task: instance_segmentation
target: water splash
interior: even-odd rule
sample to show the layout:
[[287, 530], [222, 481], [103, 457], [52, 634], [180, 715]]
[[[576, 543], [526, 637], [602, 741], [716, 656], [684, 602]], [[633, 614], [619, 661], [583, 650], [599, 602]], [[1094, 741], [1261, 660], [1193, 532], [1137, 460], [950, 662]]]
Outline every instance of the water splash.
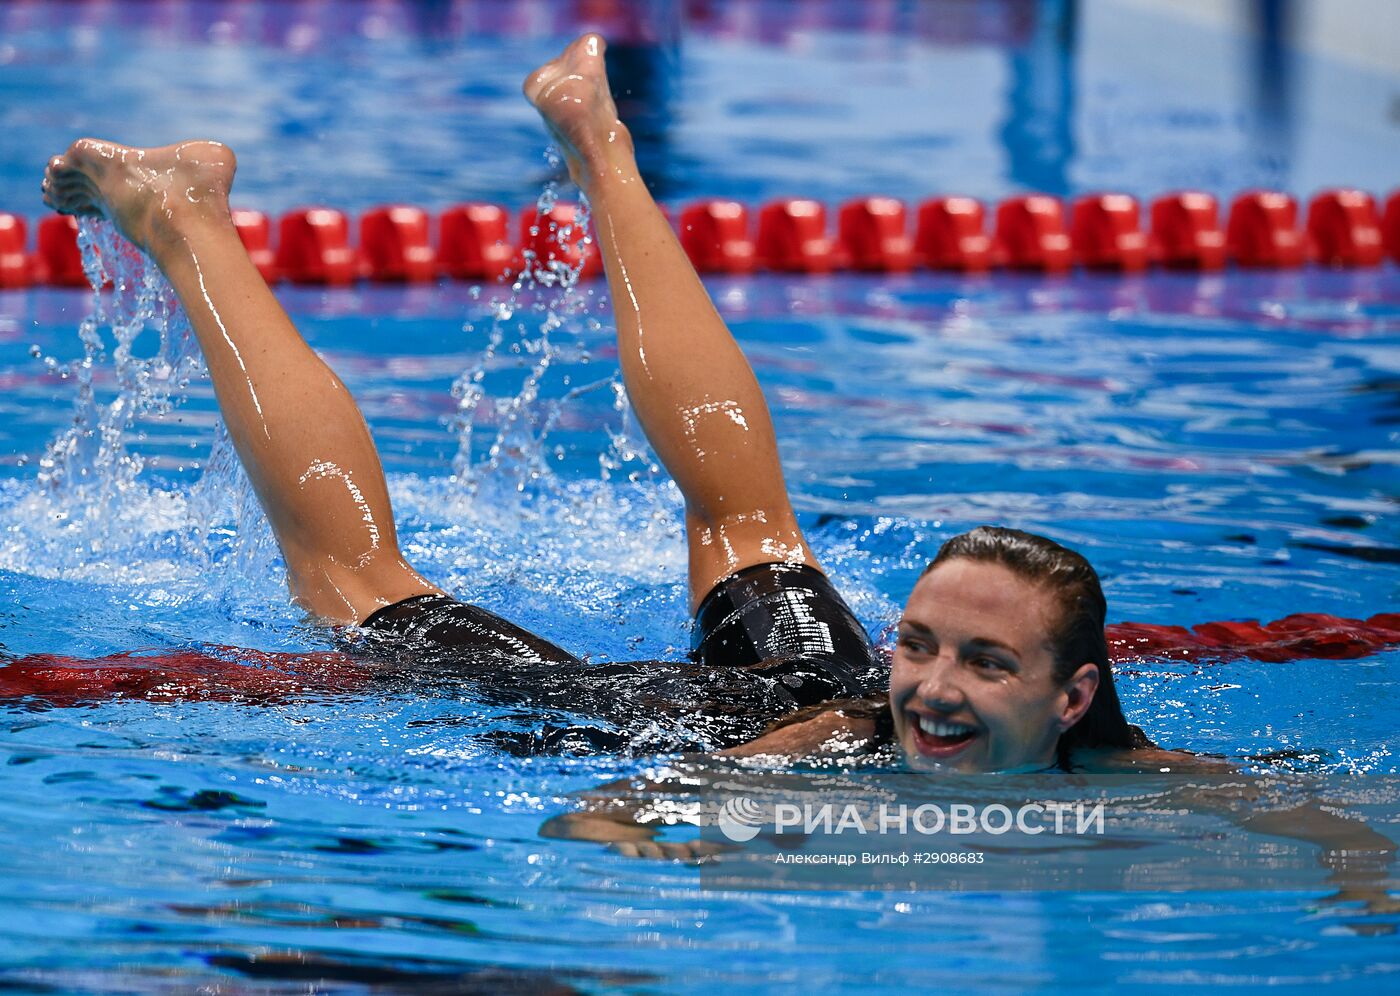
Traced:
[[[552, 182], [540, 193], [536, 207], [545, 236], [487, 301], [483, 319], [466, 326], [480, 353], [452, 386], [459, 407], [449, 426], [458, 438], [451, 479], [390, 481], [396, 508], [427, 521], [452, 523], [466, 531], [457, 549], [414, 549], [415, 562], [449, 584], [458, 577], [474, 581], [456, 586], [470, 595], [497, 577], [483, 568], [483, 557], [502, 564], [502, 587], [538, 572], [541, 586], [553, 588], [561, 564], [583, 571], [592, 563], [607, 583], [616, 583], [634, 562], [677, 568], [682, 551], [679, 496], [657, 468], [634, 421], [615, 366], [608, 361], [592, 376], [590, 348], [607, 335], [594, 314], [604, 297], [580, 276], [595, 247], [585, 200], [570, 223], [551, 219], [561, 193]], [[27, 525], [0, 554], [0, 566], [51, 576], [140, 586], [158, 578], [184, 585], [172, 598], [215, 599], [226, 608], [286, 605], [283, 571], [274, 537], [221, 421], [216, 421], [211, 451], [192, 487], [162, 483], [142, 453], [143, 423], [172, 415], [193, 385], [207, 376], [192, 330], [158, 268], [103, 221], [83, 221], [79, 244], [94, 293], [91, 312], [79, 326], [83, 355], [71, 364], [40, 356], [78, 385], [72, 424], [49, 445], [40, 463], [40, 485], [14, 505]], [[598, 430], [597, 477], [557, 474], [578, 429], [581, 411]]]
[[[615, 641], [618, 628], [638, 625], [627, 613], [649, 598], [660, 598], [681, 628], [688, 615], [680, 589], [685, 560], [680, 494], [656, 463], [632, 413], [616, 366], [603, 343], [612, 340], [595, 314], [603, 298], [582, 275], [596, 246], [589, 228], [588, 203], [582, 199], [570, 224], [549, 218], [561, 195], [557, 185], [549, 183], [536, 201], [538, 226], [527, 234], [549, 247], [539, 254], [525, 250], [519, 270], [488, 299], [485, 320], [465, 328], [481, 344], [479, 357], [452, 386], [459, 405], [450, 425], [457, 435], [452, 494], [445, 496], [428, 481], [395, 498], [396, 507], [406, 511], [427, 502], [422, 514], [454, 523], [451, 548], [441, 552], [433, 576], [447, 587], [573, 645], [595, 649]], [[567, 465], [571, 433], [579, 432], [580, 422], [587, 422], [589, 458], [596, 458], [596, 476], [589, 476], [586, 464], [566, 476], [555, 469]], [[559, 616], [573, 620], [569, 635], [557, 631]], [[646, 653], [638, 634], [628, 640], [630, 651]], [[595, 625], [604, 636], [579, 637]], [[669, 652], [665, 641], [653, 653]]]
[[[180, 404], [191, 381], [206, 372], [188, 322], [167, 282], [152, 262], [104, 221], [85, 219], [80, 222], [78, 237], [85, 273], [95, 290], [91, 313], [78, 325], [84, 355], [68, 365], [67, 373], [79, 386], [72, 425], [52, 441], [41, 459], [39, 478], [44, 493], [66, 507], [74, 524], [109, 522], [119, 515], [122, 499], [132, 488], [146, 462], [129, 445], [130, 430], [143, 418], [166, 415]], [[109, 402], [98, 401], [94, 380], [109, 353], [103, 330], [108, 330], [113, 341], [110, 372], [115, 382], [116, 396]], [[155, 336], [156, 342], [149, 356], [141, 356], [136, 344]], [[89, 530], [88, 543], [96, 550], [103, 541], [99, 530]], [[110, 284], [111, 294], [100, 290]]]
[[[221, 420], [216, 423], [212, 451], [194, 488], [162, 488], [142, 473], [149, 464], [139, 449], [144, 424], [171, 416], [188, 397], [190, 387], [208, 376], [196, 339], [174, 291], [152, 261], [103, 220], [81, 219], [77, 238], [85, 272], [94, 290], [90, 312], [78, 325], [83, 355], [67, 364], [40, 354], [37, 359], [77, 385], [72, 422], [50, 442], [39, 462], [38, 488], [21, 499], [10, 514], [26, 524], [24, 539], [3, 550], [4, 565], [38, 575], [143, 585], [184, 583], [214, 597], [247, 596], [249, 578], [270, 578], [272, 582], [250, 586], [263, 593], [281, 588], [276, 547], [245, 472], [237, 459]], [[185, 597], [161, 589], [152, 598]], [[226, 563], [232, 570], [208, 570]]]
[[246, 601], [253, 592], [270, 593], [274, 601], [285, 602], [285, 570], [276, 540], [252, 484], [236, 452], [223, 420], [218, 420], [210, 452], [199, 480], [190, 491], [186, 515], [192, 534], [188, 547], [196, 564], [218, 568], [214, 589], [222, 602]]
[[[488, 484], [506, 483], [519, 493], [558, 494], [557, 481], [548, 464], [551, 456], [562, 460], [562, 452], [548, 441], [566, 410], [584, 396], [599, 391], [611, 392], [618, 424], [606, 428], [610, 445], [598, 458], [603, 481], [628, 467], [632, 482], [655, 478], [661, 471], [649, 458], [647, 446], [629, 417], [630, 411], [618, 372], [576, 385], [568, 374], [562, 376], [557, 398], [541, 399], [541, 389], [557, 359], [564, 355], [581, 364], [591, 361], [583, 336], [601, 330], [601, 324], [590, 315], [597, 298], [580, 280], [591, 254], [598, 252], [590, 228], [589, 204], [581, 194], [572, 223], [561, 223], [549, 217], [559, 202], [559, 184], [549, 181], [535, 202], [538, 221], [528, 232], [532, 240], [546, 231], [549, 250], [542, 256], [527, 246], [522, 252], [521, 268], [499, 297], [490, 298], [483, 351], [478, 362], [461, 375], [451, 389], [459, 405], [452, 425], [459, 438], [453, 471], [473, 496]], [[512, 369], [519, 375], [513, 391], [492, 396], [487, 391], [488, 378]], [[496, 432], [483, 453], [476, 452], [478, 429], [492, 424]], [[560, 161], [558, 151], [549, 149], [545, 158], [556, 167]], [[465, 331], [475, 335], [478, 327], [468, 323]]]

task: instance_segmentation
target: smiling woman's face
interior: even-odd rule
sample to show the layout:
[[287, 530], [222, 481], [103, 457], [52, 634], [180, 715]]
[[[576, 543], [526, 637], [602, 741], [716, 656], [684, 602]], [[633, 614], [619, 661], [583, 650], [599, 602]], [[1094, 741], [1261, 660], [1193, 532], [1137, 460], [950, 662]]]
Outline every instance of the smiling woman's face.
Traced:
[[1050, 635], [1058, 611], [1051, 591], [1022, 579], [1000, 564], [953, 558], [919, 579], [900, 621], [890, 685], [890, 699], [896, 735], [911, 765], [917, 768], [987, 771], [1046, 767], [1054, 762], [1057, 738], [1085, 713], [1097, 686], [1097, 669], [1090, 663], [1080, 667], [1067, 685], [1056, 683]]

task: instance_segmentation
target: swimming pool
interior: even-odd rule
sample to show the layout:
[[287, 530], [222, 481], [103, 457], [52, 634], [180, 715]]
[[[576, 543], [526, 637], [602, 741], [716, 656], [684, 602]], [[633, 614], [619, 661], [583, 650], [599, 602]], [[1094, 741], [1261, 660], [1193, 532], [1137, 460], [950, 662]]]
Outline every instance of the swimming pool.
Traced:
[[[1198, 984], [1374, 987], [1397, 969], [1392, 941], [1347, 927], [1395, 920], [1318, 902], [1319, 893], [1047, 894], [713, 893], [691, 868], [619, 858], [594, 845], [541, 839], [538, 828], [577, 791], [648, 769], [648, 758], [508, 758], [473, 737], [477, 729], [526, 721], [468, 697], [349, 692], [270, 703], [110, 701], [78, 708], [6, 705], [1, 956], [6, 982], [80, 990], [231, 985], [295, 992], [308, 978], [343, 987], [689, 991], [942, 985], [954, 991]], [[1400, 360], [1400, 275], [1391, 265], [1372, 271], [967, 278], [946, 275], [716, 278], [710, 285], [772, 399], [789, 483], [812, 542], [871, 631], [887, 626], [938, 540], [984, 520], [1028, 526], [1082, 549], [1103, 573], [1113, 619], [1182, 624], [1313, 611], [1360, 618], [1395, 607], [1396, 381]], [[617, 401], [606, 332], [575, 316], [556, 332], [539, 398], [512, 424], [507, 404], [480, 406], [465, 463], [453, 384], [476, 367], [502, 291], [448, 284], [426, 288], [283, 289], [287, 308], [360, 399], [383, 450], [406, 551], [438, 582], [598, 660], [677, 656], [688, 640], [678, 496], [654, 471]], [[36, 464], [71, 420], [74, 386], [55, 372], [82, 352], [75, 330], [91, 295], [34, 289], [0, 295], [4, 534], [0, 554], [5, 652], [81, 655], [214, 644], [299, 652], [331, 646], [288, 605], [266, 535], [233, 474], [204, 472], [215, 421], [211, 392], [196, 381], [172, 416], [144, 423], [143, 472], [90, 522], [56, 521]], [[1164, 744], [1328, 772], [1398, 773], [1390, 746], [1400, 654], [1393, 649], [1351, 661], [1135, 663], [1120, 681], [1129, 716]], [[543, 167], [523, 109], [504, 101], [532, 53], [557, 41], [516, 27], [490, 36], [393, 30], [365, 76], [423, 78], [427, 65], [458, 70], [445, 103], [467, 118], [516, 122], [491, 136], [507, 169]], [[290, 206], [325, 175], [276, 176], [312, 135], [344, 125], [343, 106], [374, 100], [342, 77], [338, 101], [309, 94], [316, 59], [299, 82], [268, 76], [261, 93], [301, 95], [303, 129], [246, 137], [245, 190], [268, 210]], [[249, 36], [223, 48], [190, 44], [246, 5], [214, 4], [185, 36], [145, 26], [158, 51], [203, 53], [239, 82], [283, 66], [278, 46]], [[539, 355], [538, 315], [525, 300], [504, 324], [487, 396], [509, 403]], [[703, 163], [678, 169], [681, 192], [776, 193], [771, 160], [734, 150], [734, 171]], [[400, 162], [379, 139], [366, 139], [339, 202], [352, 209], [378, 200]], [[741, 40], [737, 55], [816, 69], [831, 47], [884, 36], [869, 27], [817, 43], [817, 54]], [[476, 195], [518, 196], [519, 179], [450, 172]], [[827, 163], [800, 192], [852, 195], [840, 163]], [[723, 33], [698, 30], [685, 43], [701, 67], [721, 58]], [[82, 47], [40, 23], [55, 51], [113, 61], [116, 44]], [[413, 166], [408, 183], [446, 202], [459, 195]], [[960, 53], [971, 61], [1024, 41], [989, 37]], [[174, 104], [145, 105], [150, 119], [181, 128]], [[967, 170], [976, 142], [950, 139], [952, 162]], [[115, 392], [110, 356], [93, 378], [103, 399]], [[1128, 178], [1146, 191], [1163, 187], [1156, 165]], [[6, 193], [32, 184], [18, 164], [5, 168]], [[351, 31], [335, 53], [363, 54], [370, 41]], [[362, 5], [393, 17], [435, 5]], [[757, 129], [769, 109], [739, 119]], [[912, 50], [885, 71], [909, 70]]]

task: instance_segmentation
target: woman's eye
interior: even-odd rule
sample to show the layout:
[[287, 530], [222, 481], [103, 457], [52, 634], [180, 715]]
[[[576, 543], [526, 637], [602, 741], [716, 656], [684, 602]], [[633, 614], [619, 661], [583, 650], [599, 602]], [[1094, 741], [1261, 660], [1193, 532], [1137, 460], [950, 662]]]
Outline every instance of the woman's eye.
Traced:
[[998, 659], [989, 657], [977, 657], [972, 660], [973, 667], [986, 670], [1009, 670], [1006, 664], [1002, 661]]
[[916, 638], [906, 636], [898, 638], [897, 645], [914, 653], [928, 653], [928, 647], [925, 642]]

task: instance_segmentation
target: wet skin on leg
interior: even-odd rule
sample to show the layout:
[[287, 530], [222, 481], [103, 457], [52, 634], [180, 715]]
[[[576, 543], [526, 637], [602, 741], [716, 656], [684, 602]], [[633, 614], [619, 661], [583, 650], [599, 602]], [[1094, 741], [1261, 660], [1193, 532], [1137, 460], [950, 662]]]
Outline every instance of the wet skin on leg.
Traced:
[[312, 614], [333, 623], [359, 623], [379, 608], [412, 596], [440, 592], [406, 563], [400, 552], [381, 463], [362, 415], [343, 383], [307, 345], [248, 258], [229, 216], [228, 195], [237, 163], [231, 149], [213, 142], [190, 142], [144, 150], [85, 138], [49, 162], [44, 181], [45, 202], [65, 214], [105, 217], [158, 264], [178, 295], [200, 343], [230, 437], [262, 503], [285, 558], [294, 599]]
[[586, 34], [527, 78], [524, 88], [564, 152], [573, 178], [590, 200], [617, 324], [621, 368], [631, 402], [648, 439], [685, 496], [692, 610], [719, 581], [745, 567], [777, 561], [819, 567], [797, 524], [784, 483], [770, 415], [755, 376], [639, 174], [630, 137], [617, 115], [605, 74], [602, 37]]

